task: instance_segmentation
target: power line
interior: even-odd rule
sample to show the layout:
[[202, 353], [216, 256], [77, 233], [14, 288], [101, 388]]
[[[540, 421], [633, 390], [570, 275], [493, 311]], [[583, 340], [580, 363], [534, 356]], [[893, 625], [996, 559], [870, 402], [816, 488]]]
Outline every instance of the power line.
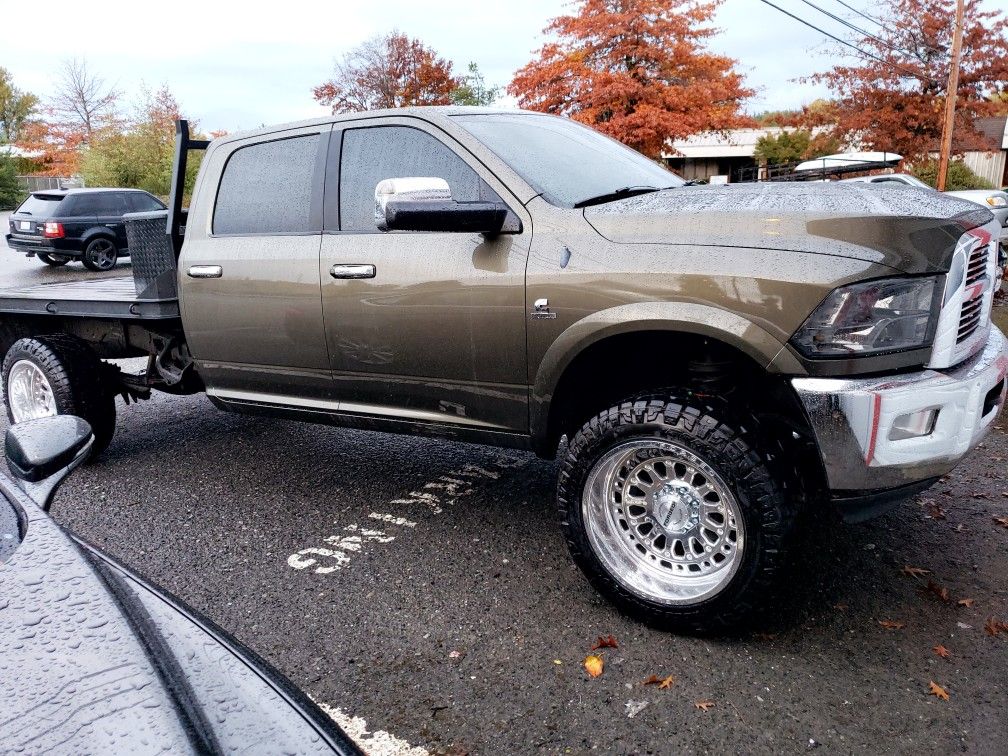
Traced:
[[809, 0], [800, 0], [805, 4], [817, 11], [857, 33], [876, 42], [892, 51], [910, 55], [908, 51], [895, 47], [887, 41], [851, 23], [842, 17], [835, 14], [817, 5]]
[[784, 9], [769, 0], [760, 0], [760, 1], [808, 27], [833, 40], [854, 50], [862, 56], [891, 67], [907, 76], [932, 83], [938, 83], [928, 75], [912, 71], [893, 62], [881, 58], [849, 41], [830, 33], [801, 17]]
[[865, 13], [850, 5], [842, 0], [836, 0], [836, 2], [863, 18], [872, 22], [883, 28], [887, 25], [884, 22], [879, 20], [872, 16]]

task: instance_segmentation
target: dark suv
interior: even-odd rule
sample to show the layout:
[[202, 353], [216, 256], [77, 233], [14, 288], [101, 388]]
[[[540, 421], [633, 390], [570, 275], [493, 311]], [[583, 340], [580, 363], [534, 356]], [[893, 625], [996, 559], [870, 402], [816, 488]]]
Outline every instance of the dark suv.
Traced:
[[11, 248], [38, 258], [50, 266], [63, 266], [72, 259], [80, 259], [87, 268], [94, 271], [105, 271], [114, 268], [118, 257], [128, 255], [123, 214], [166, 209], [165, 205], [150, 193], [133, 189], [69, 189], [37, 191], [31, 194], [10, 216], [7, 243]]

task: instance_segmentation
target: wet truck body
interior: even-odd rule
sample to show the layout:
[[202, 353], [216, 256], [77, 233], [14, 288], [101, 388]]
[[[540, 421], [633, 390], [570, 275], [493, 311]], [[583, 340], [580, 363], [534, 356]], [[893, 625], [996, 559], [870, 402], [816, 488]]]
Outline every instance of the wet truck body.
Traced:
[[[689, 186], [663, 168], [585, 127], [543, 114], [464, 108], [420, 108], [336, 117], [223, 137], [208, 144], [186, 217], [176, 189], [166, 228], [172, 261], [169, 279], [133, 295], [127, 283], [91, 282], [0, 292], [5, 397], [13, 419], [47, 413], [84, 412], [104, 444], [111, 440], [115, 394], [142, 399], [152, 390], [205, 393], [219, 409], [529, 449], [546, 458], [563, 454], [557, 497], [561, 524], [575, 560], [595, 586], [623, 609], [656, 624], [693, 630], [734, 626], [768, 603], [800, 509], [861, 519], [931, 484], [971, 451], [990, 428], [1005, 398], [1006, 342], [990, 321], [995, 290], [1000, 286], [995, 219], [978, 205], [913, 188], [850, 184]], [[148, 356], [147, 370], [129, 376], [106, 362], [107, 358]], [[34, 397], [30, 364], [49, 383], [49, 402]]]

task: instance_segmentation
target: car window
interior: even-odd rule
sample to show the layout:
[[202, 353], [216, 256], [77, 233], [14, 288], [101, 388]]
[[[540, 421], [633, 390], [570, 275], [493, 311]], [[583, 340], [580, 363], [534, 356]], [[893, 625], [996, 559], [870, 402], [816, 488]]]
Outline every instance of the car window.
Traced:
[[227, 234], [307, 233], [312, 230], [311, 212], [313, 185], [319, 138], [318, 133], [250, 145], [236, 150], [229, 158], [219, 185], [213, 220], [213, 234]]
[[148, 194], [141, 192], [131, 192], [126, 195], [132, 212], [144, 212], [164, 210], [165, 206], [160, 201]]
[[122, 192], [87, 192], [69, 195], [67, 202], [68, 207], [64, 208], [63, 215], [76, 216], [120, 216], [129, 211]]
[[454, 201], [469, 202], [499, 198], [484, 183], [475, 171], [441, 141], [420, 129], [400, 126], [378, 126], [344, 131], [339, 175], [340, 227], [343, 231], [377, 232], [374, 219], [374, 194], [376, 185], [384, 179], [406, 177], [440, 177], [448, 182]]
[[17, 208], [16, 213], [29, 214], [36, 217], [50, 216], [53, 215], [63, 199], [61, 195], [40, 195], [32, 194]]

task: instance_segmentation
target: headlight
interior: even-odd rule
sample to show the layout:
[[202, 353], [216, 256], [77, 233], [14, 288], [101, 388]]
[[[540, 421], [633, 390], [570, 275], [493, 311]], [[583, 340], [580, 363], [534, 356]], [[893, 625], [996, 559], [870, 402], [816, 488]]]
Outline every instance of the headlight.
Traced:
[[987, 204], [992, 207], [996, 208], [1000, 208], [1008, 206], [1008, 202], [1004, 197], [1000, 196], [990, 196], [986, 198]]
[[807, 357], [842, 356], [860, 356], [925, 347], [933, 337], [932, 321], [937, 318], [939, 311], [937, 296], [940, 292], [941, 277], [883, 279], [836, 288], [812, 314], [792, 338], [792, 343]]

